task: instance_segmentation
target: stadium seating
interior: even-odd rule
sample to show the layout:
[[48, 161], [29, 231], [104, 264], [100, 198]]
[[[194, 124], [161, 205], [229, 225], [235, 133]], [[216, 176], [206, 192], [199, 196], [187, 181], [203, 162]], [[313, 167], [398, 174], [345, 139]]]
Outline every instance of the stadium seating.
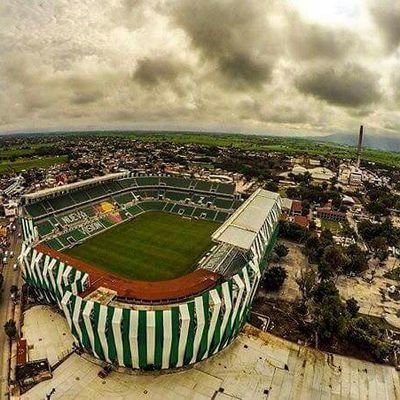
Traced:
[[212, 187], [212, 183], [211, 182], [203, 181], [196, 181], [195, 189], [198, 190], [203, 191], [210, 192]]
[[92, 217], [96, 215], [96, 213], [94, 209], [94, 206], [92, 205], [88, 206], [87, 206], [81, 209], [81, 211], [83, 211], [88, 217]]
[[148, 198], [153, 198], [157, 199], [158, 197], [158, 190], [154, 190], [148, 189], [150, 190], [145, 190], [145, 197]]
[[51, 206], [54, 210], [60, 210], [71, 206], [75, 204], [74, 200], [72, 198], [69, 194], [67, 194], [53, 198], [47, 200]]
[[[115, 181], [104, 182], [90, 187], [86, 187], [52, 198], [43, 200], [33, 204], [26, 205], [26, 209], [29, 214], [40, 222], [36, 224], [39, 235], [45, 238], [53, 235], [52, 239], [45, 242], [50, 246], [59, 250], [70, 246], [107, 228], [129, 219], [146, 211], [162, 211], [177, 214], [183, 217], [223, 222], [229, 216], [231, 211], [241, 205], [242, 201], [233, 199], [233, 185], [176, 177], [139, 176]], [[41, 217], [50, 213], [50, 217], [44, 220]], [[83, 207], [79, 206], [83, 203], [90, 203]], [[59, 210], [70, 209], [66, 212]], [[139, 196], [141, 201], [137, 203]]]
[[218, 211], [216, 215], [215, 220], [218, 221], [222, 222], [226, 220], [229, 215], [227, 212]]
[[174, 206], [175, 203], [169, 202], [165, 205], [165, 206], [163, 210], [167, 212], [170, 212]]
[[95, 186], [88, 189], [86, 189], [86, 192], [91, 199], [94, 199], [103, 196], [107, 194], [102, 186]]
[[127, 209], [127, 210], [132, 216], [142, 213], [144, 210], [140, 207], [137, 205], [133, 205], [135, 206], [132, 206], [128, 208]]
[[[63, 247], [67, 247], [71, 245], [71, 243], [68, 239], [68, 237], [71, 237], [71, 234], [69, 233], [67, 233], [62, 235], [57, 238], [60, 243], [61, 243]], [[74, 241], [73, 239], [72, 243]]]
[[175, 208], [177, 209], [173, 211], [176, 212], [176, 210], [178, 210], [178, 214], [191, 217], [190, 216], [192, 215], [195, 208], [196, 207], [181, 205], [180, 205]]
[[129, 188], [137, 186], [137, 182], [136, 182], [135, 178], [126, 178], [128, 179], [123, 179], [118, 181], [119, 185], [123, 188]]
[[146, 186], [158, 186], [159, 184], [159, 177], [137, 177], [135, 178], [138, 185], [139, 186], [141, 187]]
[[30, 204], [26, 206], [26, 209], [29, 214], [33, 217], [38, 217], [46, 214], [47, 212], [47, 210], [46, 210], [41, 202], [37, 202], [37, 203]]
[[46, 236], [53, 232], [55, 228], [52, 223], [48, 220], [45, 220], [45, 221], [41, 223], [36, 225], [38, 230], [39, 235], [44, 237], [45, 236]]
[[232, 207], [233, 209], [237, 209], [243, 202], [242, 200], [234, 200]]
[[232, 208], [232, 203], [233, 203], [232, 199], [225, 199], [216, 197], [213, 203], [215, 207], [229, 210], [230, 209]]
[[88, 214], [83, 210], [85, 209], [77, 210], [73, 210], [71, 211], [55, 217], [56, 221], [63, 226], [66, 226], [75, 225], [78, 223], [80, 223], [88, 218]]
[[79, 191], [71, 192], [70, 195], [71, 197], [77, 204], [90, 200], [90, 198], [87, 193], [83, 190], [77, 190]]
[[186, 193], [184, 193], [173, 191], [168, 191], [168, 189], [165, 193], [165, 198], [175, 201], [183, 201], [188, 198], [191, 196]]
[[166, 203], [161, 201], [148, 201], [141, 203], [140, 206], [143, 210], [147, 211], [154, 210], [160, 211], [164, 209]]
[[44, 243], [48, 246], [56, 250], [60, 250], [63, 246], [63, 244], [56, 238], [52, 238], [54, 239], [51, 239]]
[[215, 197], [213, 196], [203, 196], [201, 202], [199, 204], [206, 206], [211, 205], [215, 204], [214, 203]]
[[125, 210], [123, 211], [121, 211], [120, 214], [121, 217], [124, 221], [130, 218], [132, 216]]
[[220, 193], [221, 193], [233, 195], [234, 193], [234, 185], [231, 184], [221, 183], [218, 185], [217, 192]]
[[108, 182], [104, 183], [101, 185], [106, 193], [113, 193], [122, 190], [122, 186], [120, 186], [118, 182], [114, 181], [116, 182], [110, 181], [112, 182]]
[[106, 217], [101, 217], [99, 220], [103, 225], [106, 228], [113, 226], [115, 223], [113, 221]]
[[82, 233], [79, 229], [75, 229], [69, 233], [69, 236], [74, 237], [72, 238], [76, 241], [80, 241], [84, 239], [85, 239], [86, 235]]
[[119, 195], [114, 197], [115, 200], [121, 205], [126, 204], [134, 200], [134, 195], [133, 197], [132, 193], [124, 193], [126, 194]]
[[167, 186], [170, 186], [180, 188], [189, 188], [190, 186], [191, 180], [189, 179], [173, 177], [161, 177], [160, 180], [160, 184], [164, 184], [163, 183]]
[[217, 212], [218, 211], [208, 209], [200, 208], [197, 207], [194, 211], [192, 215], [192, 217], [202, 218], [203, 219], [214, 220], [216, 216]]

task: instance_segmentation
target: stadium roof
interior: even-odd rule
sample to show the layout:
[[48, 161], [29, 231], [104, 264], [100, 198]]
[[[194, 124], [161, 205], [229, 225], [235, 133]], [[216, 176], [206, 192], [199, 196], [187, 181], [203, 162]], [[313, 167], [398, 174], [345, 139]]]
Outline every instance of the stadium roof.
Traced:
[[249, 250], [258, 233], [272, 209], [279, 199], [279, 194], [261, 189], [259, 189], [251, 195], [224, 223], [212, 236], [212, 239], [221, 242], [227, 243], [245, 250]]
[[115, 173], [97, 177], [65, 185], [55, 187], [41, 190], [33, 193], [25, 194], [22, 198], [29, 200], [33, 200], [45, 197], [51, 194], [55, 194], [59, 192], [70, 191], [68, 190], [79, 188], [113, 179], [120, 178], [126, 175], [126, 172], [119, 173]]

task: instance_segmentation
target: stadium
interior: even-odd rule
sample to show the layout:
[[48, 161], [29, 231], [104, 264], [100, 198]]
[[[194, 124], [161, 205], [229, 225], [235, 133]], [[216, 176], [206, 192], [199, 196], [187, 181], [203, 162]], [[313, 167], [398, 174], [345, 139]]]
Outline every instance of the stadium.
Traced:
[[204, 360], [228, 346], [238, 334], [248, 317], [254, 295], [276, 239], [278, 221], [281, 211], [281, 200], [278, 194], [259, 189], [244, 201], [231, 184], [172, 176], [150, 176], [125, 172], [108, 175], [24, 195], [21, 216], [24, 240], [19, 260], [25, 282], [38, 300], [57, 305], [63, 312], [78, 347], [96, 358], [119, 367], [148, 370], [179, 368]]

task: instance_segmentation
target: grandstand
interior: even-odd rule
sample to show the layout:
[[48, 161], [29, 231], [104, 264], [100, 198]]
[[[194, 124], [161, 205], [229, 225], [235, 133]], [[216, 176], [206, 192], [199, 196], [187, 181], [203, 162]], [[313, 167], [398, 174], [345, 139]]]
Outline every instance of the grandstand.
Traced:
[[[83, 182], [66, 185], [60, 188], [49, 189], [24, 196], [24, 216], [31, 219], [40, 238], [48, 244], [54, 245], [57, 250], [72, 246], [88, 237], [134, 217], [142, 212], [159, 210], [176, 214], [183, 217], [223, 222], [242, 202], [234, 193], [233, 185], [177, 177], [163, 176], [136, 176], [123, 173], [95, 178]], [[101, 204], [108, 204], [109, 208], [105, 209]]]
[[[247, 318], [253, 298], [276, 237], [281, 204], [279, 195], [263, 190], [256, 191], [244, 203], [235, 192], [233, 185], [178, 177], [137, 175], [124, 172], [27, 195], [23, 198], [22, 221], [24, 242], [19, 261], [26, 282], [39, 299], [57, 305], [64, 313], [79, 347], [94, 357], [121, 367], [146, 370], [177, 368], [203, 360], [228, 346], [237, 335]], [[141, 263], [146, 268], [152, 260], [152, 279], [135, 280], [118, 273], [118, 266], [129, 268], [125, 257], [137, 222], [153, 216], [164, 215], [166, 223], [157, 235], [142, 227], [135, 240], [158, 259], [151, 260], [137, 249], [131, 252], [138, 269]], [[170, 261], [179, 258], [180, 245], [190, 246], [183, 253], [191, 255], [190, 244], [200, 244], [190, 271], [167, 280], [157, 280], [157, 272], [153, 267], [162, 268], [164, 257], [170, 257]], [[99, 262], [113, 253], [116, 261], [112, 270], [102, 269], [98, 264], [79, 257], [86, 252], [93, 260], [97, 250]], [[214, 227], [206, 245], [196, 230], [200, 221], [206, 229]], [[85, 242], [95, 246], [93, 254], [85, 250]], [[178, 230], [187, 227], [188, 231], [181, 234]], [[119, 230], [119, 239], [112, 235]]]

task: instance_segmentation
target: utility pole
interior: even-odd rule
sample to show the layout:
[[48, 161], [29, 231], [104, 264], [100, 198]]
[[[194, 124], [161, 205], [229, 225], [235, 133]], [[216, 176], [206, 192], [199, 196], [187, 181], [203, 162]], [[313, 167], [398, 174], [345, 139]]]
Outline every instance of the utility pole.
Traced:
[[49, 394], [46, 394], [46, 400], [50, 400], [52, 396], [56, 391], [55, 387], [54, 389], [53, 387]]

